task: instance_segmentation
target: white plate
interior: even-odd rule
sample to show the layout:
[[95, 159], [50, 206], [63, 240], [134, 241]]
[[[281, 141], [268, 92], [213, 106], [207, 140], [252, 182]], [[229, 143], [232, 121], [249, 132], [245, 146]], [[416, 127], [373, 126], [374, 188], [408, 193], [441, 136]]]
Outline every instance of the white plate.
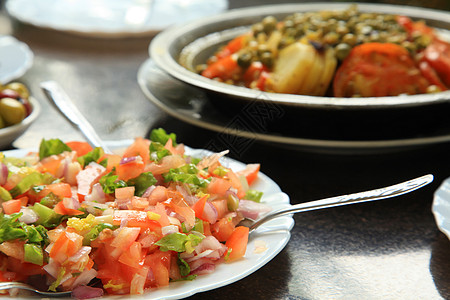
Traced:
[[[294, 224], [293, 216], [284, 216], [272, 220], [259, 227], [250, 237], [246, 253], [245, 258], [228, 264], [224, 263], [217, 266], [215, 271], [211, 274], [199, 276], [194, 281], [178, 282], [169, 283], [169, 287], [153, 290], [146, 294], [136, 297], [132, 299], [150, 299], [154, 300], [163, 299], [178, 299], [187, 297], [197, 293], [210, 290], [228, 285], [237, 281], [247, 276], [256, 271], [271, 260], [283, 249], [290, 239], [290, 231]], [[275, 210], [290, 206], [288, 195], [282, 192], [279, 186], [267, 176], [260, 173], [252, 188], [265, 192], [262, 201], [268, 204]], [[225, 166], [237, 170], [244, 168], [244, 164], [235, 160], [224, 157], [221, 162]], [[20, 157], [25, 155], [32, 150], [29, 149], [22, 149], [18, 150], [5, 151], [4, 154], [10, 157]], [[121, 141], [106, 142], [112, 148], [123, 148], [130, 144], [130, 140]], [[212, 153], [206, 150], [192, 149], [187, 147], [187, 153], [196, 156], [203, 156]], [[267, 245], [267, 250], [262, 253], [255, 253], [255, 241], [262, 241]]]
[[0, 83], [3, 84], [7, 83], [20, 77], [32, 66], [34, 57], [33, 53], [28, 46], [24, 43], [19, 41], [15, 38], [11, 36], [0, 36]]
[[436, 222], [439, 229], [450, 239], [450, 178], [446, 178], [434, 194], [434, 198], [432, 206], [432, 211], [435, 217]]
[[10, 15], [22, 22], [49, 29], [72, 32], [78, 34], [99, 37], [120, 37], [138, 35], [153, 34], [171, 25], [190, 21], [221, 12], [227, 9], [229, 3], [225, 0], [216, 0], [212, 1], [204, 0], [75, 0], [9, 0], [6, 4], [6, 9]]

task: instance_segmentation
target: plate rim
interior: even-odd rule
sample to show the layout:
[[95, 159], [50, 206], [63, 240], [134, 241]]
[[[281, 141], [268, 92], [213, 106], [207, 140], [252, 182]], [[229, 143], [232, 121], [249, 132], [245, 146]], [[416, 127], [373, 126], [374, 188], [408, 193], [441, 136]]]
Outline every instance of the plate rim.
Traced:
[[[391, 107], [406, 107], [433, 104], [450, 101], [450, 91], [431, 94], [409, 95], [404, 95], [393, 97], [340, 98], [336, 97], [322, 97], [273, 93], [263, 93], [267, 96], [262, 100], [260, 96], [262, 92], [243, 87], [231, 86], [227, 84], [214, 81], [188, 70], [179, 64], [172, 56], [170, 46], [178, 39], [195, 29], [223, 21], [232, 20], [232, 18], [257, 16], [267, 14], [280, 13], [296, 11], [317, 10], [327, 7], [331, 9], [344, 9], [355, 3], [349, 2], [336, 3], [332, 2], [320, 2], [316, 3], [296, 3], [258, 6], [230, 10], [224, 13], [192, 22], [183, 26], [174, 26], [159, 33], [151, 42], [148, 49], [149, 55], [154, 59], [156, 64], [172, 76], [189, 84], [211, 91], [220, 93], [229, 96], [229, 90], [233, 90], [233, 96], [245, 101], [267, 101], [290, 106], [304, 106], [320, 108], [350, 109], [354, 108], [363, 109], [373, 109]], [[449, 24], [448, 15], [443, 11], [418, 7], [387, 4], [377, 4], [357, 3], [359, 10], [377, 11], [384, 13], [395, 11], [399, 14], [405, 14], [409, 16], [422, 16], [426, 13], [441, 21]]]
[[[223, 263], [218, 265], [216, 272], [202, 276], [193, 281], [183, 282], [176, 282], [168, 287], [152, 290], [142, 295], [134, 295], [133, 298], [140, 299], [164, 300], [167, 299], [179, 299], [191, 296], [197, 293], [213, 290], [236, 282], [250, 275], [258, 270], [268, 263], [282, 251], [290, 240], [291, 234], [290, 232], [293, 227], [295, 222], [292, 215], [285, 215], [277, 218], [268, 222], [260, 227], [250, 236], [245, 259], [228, 264]], [[257, 238], [263, 239], [266, 233], [264, 229], [270, 230], [270, 227], [264, 227], [271, 224], [279, 224], [279, 230], [273, 231], [267, 237], [278, 235], [276, 248], [272, 251], [266, 252], [268, 255], [262, 259], [256, 260], [254, 264], [243, 272], [236, 274], [232, 272], [232, 265], [244, 267], [242, 263], [253, 261], [252, 257], [246, 256], [252, 254], [250, 247]], [[256, 187], [268, 185], [264, 188], [272, 191], [267, 195], [262, 196], [281, 195], [282, 201], [275, 206], [277, 208], [290, 206], [290, 197], [282, 191], [280, 187], [275, 181], [261, 171], [260, 176], [255, 183]], [[2, 151], [5, 154], [13, 156], [21, 155], [23, 156], [30, 152], [36, 152], [37, 148], [27, 148]], [[118, 148], [125, 147], [133, 141], [132, 139], [121, 140], [105, 141], [108, 146]], [[244, 167], [245, 163], [239, 161], [228, 157], [222, 157], [223, 161], [234, 166]], [[230, 277], [217, 281], [214, 275], [228, 266], [227, 270], [230, 275]], [[188, 154], [212, 153], [211, 151], [202, 149], [195, 149], [185, 145]], [[105, 299], [128, 299], [131, 295], [111, 295]], [[198, 286], [194, 283], [203, 279]]]
[[[435, 144], [450, 142], [450, 133], [446, 135], [427, 137], [390, 140], [358, 141], [350, 141], [328, 140], [288, 137], [261, 133], [249, 132], [235, 129], [231, 129], [229, 133], [245, 138], [255, 139], [265, 142], [271, 142], [279, 144], [317, 149], [359, 150], [358, 151], [370, 149], [370, 150], [402, 148]], [[224, 127], [220, 125], [211, 123], [197, 119], [192, 116], [184, 115], [171, 109], [155, 96], [147, 87], [145, 81], [146, 79], [144, 75], [147, 69], [153, 62], [153, 58], [147, 58], [140, 66], [137, 73], [137, 81], [142, 91], [149, 101], [168, 114], [175, 118], [190, 124], [217, 132], [224, 132]], [[157, 66], [163, 72], [167, 73]]]
[[18, 51], [14, 54], [22, 56], [20, 60], [20, 64], [17, 65], [15, 70], [9, 74], [4, 76], [2, 81], [0, 77], [0, 84], [6, 84], [21, 77], [33, 66], [34, 60], [34, 54], [30, 47], [25, 43], [10, 35], [0, 35], [0, 41], [3, 39], [7, 39], [11, 42], [7, 45], [13, 45]]
[[[133, 29], [121, 30], [111, 29], [109, 30], [104, 28], [100, 29], [96, 28], [95, 29], [79, 28], [71, 28], [71, 26], [54, 24], [55, 23], [36, 20], [31, 20], [16, 12], [13, 5], [9, 2], [15, 2], [11, 0], [7, 0], [5, 4], [5, 9], [8, 14], [15, 19], [23, 23], [28, 24], [48, 30], [64, 32], [84, 37], [99, 38], [117, 38], [117, 39], [129, 37], [142, 37], [155, 35], [168, 27], [155, 25], [143, 27], [145, 29]], [[221, 0], [220, 4], [225, 5], [224, 9], [227, 10], [227, 0]]]
[[[446, 201], [447, 208], [450, 208], [450, 177], [444, 179], [436, 191], [434, 192], [432, 205], [432, 209], [431, 209], [435, 219], [435, 222], [440, 231], [446, 235], [450, 239], [450, 224], [447, 228], [444, 222], [450, 223], [450, 214], [448, 215], [444, 214], [443, 207], [443, 201], [447, 200]], [[446, 200], [442, 193], [446, 193], [448, 197]], [[447, 190], [447, 192], [444, 191]]]

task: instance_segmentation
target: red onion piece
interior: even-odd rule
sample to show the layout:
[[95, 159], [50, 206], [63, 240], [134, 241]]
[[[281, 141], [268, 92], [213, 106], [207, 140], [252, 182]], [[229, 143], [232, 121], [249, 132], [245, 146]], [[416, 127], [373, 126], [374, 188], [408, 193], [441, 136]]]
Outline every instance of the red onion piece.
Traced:
[[79, 275], [77, 277], [71, 288], [72, 290], [77, 287], [80, 286], [86, 285], [93, 279], [97, 276], [97, 271], [93, 268], [92, 268], [88, 270], [86, 269]]
[[137, 156], [132, 156], [134, 157], [125, 157], [121, 159], [120, 164], [121, 165], [131, 162], [135, 161], [137, 158]]
[[161, 227], [161, 229], [163, 236], [173, 233], [179, 232], [178, 227], [179, 226], [173, 225], [169, 225], [167, 226]]
[[27, 208], [21, 208], [20, 212], [24, 213], [19, 217], [19, 221], [28, 224], [34, 223], [38, 220], [39, 216], [30, 208], [26, 207]]
[[193, 275], [202, 275], [209, 274], [213, 272], [214, 272], [215, 268], [215, 264], [211, 263], [206, 263], [201, 265], [190, 273]]
[[104, 293], [103, 290], [104, 289], [92, 287], [82, 285], [77, 287], [73, 289], [72, 293], [72, 297], [76, 299], [89, 299], [102, 297]]
[[153, 185], [149, 187], [148, 187], [142, 195], [143, 198], [148, 198], [151, 194], [153, 191], [154, 189], [155, 191], [156, 187], [157, 186]]
[[4, 185], [6, 183], [8, 176], [8, 170], [7, 166], [3, 163], [0, 163], [0, 185]]
[[217, 210], [213, 204], [209, 202], [205, 202], [207, 203], [205, 204], [202, 217], [208, 222], [211, 224], [217, 223], [216, 222], [218, 217], [218, 213]]
[[204, 252], [204, 251], [209, 249], [214, 250], [220, 250], [224, 248], [226, 249], [226, 246], [225, 246], [221, 243], [213, 236], [206, 236], [195, 248], [195, 252], [198, 254]]
[[244, 218], [248, 218], [254, 220], [256, 220], [262, 214], [269, 212], [271, 209], [271, 207], [267, 205], [262, 203], [258, 203], [250, 200], [240, 200], [239, 202], [239, 206], [238, 211], [241, 212]]
[[60, 269], [60, 264], [55, 261], [51, 259], [49, 263], [43, 266], [43, 269], [49, 274], [53, 277], [56, 278], [58, 277], [59, 267]]
[[90, 194], [85, 196], [85, 201], [95, 201], [101, 203], [105, 203], [107, 198], [100, 183], [96, 183], [92, 186], [92, 190]]

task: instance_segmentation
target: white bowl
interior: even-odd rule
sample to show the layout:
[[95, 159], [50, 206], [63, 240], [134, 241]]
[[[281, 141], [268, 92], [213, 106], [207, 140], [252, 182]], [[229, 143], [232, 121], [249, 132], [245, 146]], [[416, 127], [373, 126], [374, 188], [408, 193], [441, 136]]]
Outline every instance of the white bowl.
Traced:
[[6, 148], [11, 145], [11, 143], [24, 133], [36, 119], [39, 115], [41, 109], [40, 105], [38, 101], [32, 97], [29, 97], [29, 101], [32, 107], [32, 110], [30, 115], [26, 117], [23, 121], [17, 124], [0, 129], [0, 148], [2, 149]]

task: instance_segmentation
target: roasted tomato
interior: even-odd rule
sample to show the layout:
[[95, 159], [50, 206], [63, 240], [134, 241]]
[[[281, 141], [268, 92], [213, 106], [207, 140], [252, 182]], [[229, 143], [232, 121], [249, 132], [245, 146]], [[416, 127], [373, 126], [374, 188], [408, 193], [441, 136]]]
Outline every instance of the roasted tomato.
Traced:
[[367, 43], [355, 47], [337, 70], [333, 84], [334, 96], [339, 97], [354, 97], [352, 96], [369, 97], [396, 96], [402, 94], [413, 94], [426, 93], [429, 83], [416, 66], [408, 51], [404, 48], [398, 45], [389, 43]]

